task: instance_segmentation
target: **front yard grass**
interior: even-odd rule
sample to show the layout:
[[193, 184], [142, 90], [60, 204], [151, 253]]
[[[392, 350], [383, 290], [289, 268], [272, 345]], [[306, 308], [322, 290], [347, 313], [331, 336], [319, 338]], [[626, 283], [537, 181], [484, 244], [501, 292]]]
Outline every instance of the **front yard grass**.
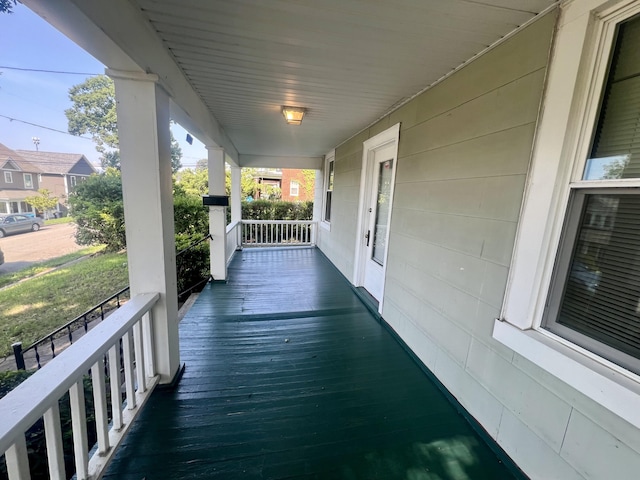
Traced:
[[60, 224], [71, 223], [75, 220], [71, 217], [67, 216], [67, 217], [58, 218], [48, 219], [44, 221], [45, 225], [49, 226], [50, 225], [55, 225]]
[[0, 288], [10, 285], [22, 280], [36, 275], [51, 269], [88, 255], [93, 255], [105, 249], [104, 245], [99, 246], [93, 246], [81, 249], [81, 250], [42, 262], [40, 262], [25, 269], [12, 273], [7, 274], [0, 276]]
[[11, 344], [20, 340], [25, 348], [40, 338], [101, 302], [128, 284], [128, 275], [126, 253], [111, 253], [98, 255], [9, 287], [0, 292], [0, 357], [11, 354]]

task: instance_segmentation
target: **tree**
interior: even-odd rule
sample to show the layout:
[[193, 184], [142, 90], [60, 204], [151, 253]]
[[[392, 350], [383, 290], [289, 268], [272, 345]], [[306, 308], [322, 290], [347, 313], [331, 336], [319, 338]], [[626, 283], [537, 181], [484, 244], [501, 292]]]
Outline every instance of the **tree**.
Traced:
[[85, 245], [106, 244], [109, 251], [117, 251], [126, 247], [126, 240], [124, 222], [124, 209], [122, 195], [122, 185], [120, 173], [116, 168], [108, 168], [104, 174], [90, 176], [85, 181], [78, 184], [69, 196], [69, 202], [71, 213], [77, 225], [76, 240], [78, 244]]
[[55, 209], [58, 203], [58, 198], [54, 197], [51, 197], [51, 192], [46, 189], [39, 189], [38, 192], [39, 195], [36, 195], [25, 198], [25, 202], [34, 207], [37, 211], [45, 213], [45, 219], [47, 216], [47, 212], [51, 210]]
[[[80, 84], [72, 86], [69, 92], [69, 97], [73, 105], [70, 109], [64, 110], [68, 120], [68, 129], [71, 134], [76, 135], [90, 134], [96, 145], [96, 150], [102, 154], [101, 163], [103, 168], [113, 167], [120, 169], [119, 141], [118, 140], [115, 89], [113, 81], [105, 75], [99, 75], [89, 78]], [[182, 150], [171, 132], [171, 156], [172, 170], [175, 174], [181, 167]]]
[[12, 8], [17, 4], [16, 0], [0, 0], [0, 13], [4, 13], [4, 12], [8, 13], [12, 13], [13, 12]]
[[315, 190], [315, 178], [316, 174], [315, 170], [303, 169], [302, 172], [303, 180], [302, 185], [302, 189], [304, 193], [306, 198], [312, 198], [312, 195]]
[[177, 180], [177, 184], [181, 187], [185, 194], [199, 197], [208, 194], [208, 172], [206, 168], [201, 168], [197, 167], [194, 169], [185, 169], [179, 172], [176, 176]]

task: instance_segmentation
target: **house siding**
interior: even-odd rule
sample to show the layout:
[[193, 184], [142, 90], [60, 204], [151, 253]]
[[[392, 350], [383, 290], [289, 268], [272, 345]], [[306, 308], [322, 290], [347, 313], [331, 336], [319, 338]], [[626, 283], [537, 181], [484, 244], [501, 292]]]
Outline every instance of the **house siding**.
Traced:
[[[336, 149], [334, 194], [331, 230], [320, 231], [319, 246], [349, 280], [353, 281], [356, 223], [363, 141], [401, 121], [401, 127], [385, 289], [383, 317], [458, 400], [531, 478], [630, 478], [640, 467], [640, 435], [638, 430], [491, 338], [494, 319], [500, 315], [528, 169], [557, 11], [552, 11]], [[607, 460], [613, 455], [617, 462]]]
[[74, 175], [89, 176], [96, 173], [95, 169], [84, 159], [80, 159], [73, 168], [69, 170], [69, 175]]

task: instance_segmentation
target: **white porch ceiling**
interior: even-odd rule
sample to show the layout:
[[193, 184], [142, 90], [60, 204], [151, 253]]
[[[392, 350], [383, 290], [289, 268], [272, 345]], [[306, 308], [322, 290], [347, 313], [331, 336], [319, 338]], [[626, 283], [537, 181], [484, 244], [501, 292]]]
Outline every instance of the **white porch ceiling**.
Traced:
[[[167, 78], [159, 66], [161, 61], [173, 61], [214, 118], [224, 138], [231, 141], [239, 156], [316, 157], [322, 155], [522, 25], [556, 2], [551, 0], [124, 0], [106, 2], [95, 0], [25, 0], [26, 4], [39, 4], [51, 10], [51, 5], [68, 3], [89, 19], [143, 70]], [[281, 105], [304, 106], [309, 110], [301, 126], [287, 126], [281, 114]], [[138, 40], [133, 28], [145, 31], [143, 42]], [[146, 52], [151, 44], [166, 52]], [[74, 38], [73, 24], [66, 24], [67, 33]], [[180, 105], [189, 116], [189, 105]]]

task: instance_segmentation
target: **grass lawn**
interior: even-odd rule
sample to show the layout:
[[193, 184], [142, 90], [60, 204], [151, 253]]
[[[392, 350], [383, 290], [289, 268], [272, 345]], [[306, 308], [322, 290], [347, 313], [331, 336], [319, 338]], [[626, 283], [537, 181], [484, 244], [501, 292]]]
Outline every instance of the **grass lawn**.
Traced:
[[20, 340], [25, 347], [99, 303], [128, 284], [128, 275], [126, 253], [111, 253], [98, 255], [15, 285], [0, 291], [0, 355], [5, 356], [11, 352], [11, 344]]
[[0, 276], [0, 288], [13, 284], [19, 281], [33, 276], [85, 256], [97, 253], [103, 250], [105, 246], [92, 246], [59, 257], [35, 264], [28, 268], [12, 273], [7, 274]]
[[52, 225], [68, 223], [72, 223], [74, 221], [72, 217], [61, 217], [63, 218], [51, 219], [45, 220], [44, 222], [46, 226]]

